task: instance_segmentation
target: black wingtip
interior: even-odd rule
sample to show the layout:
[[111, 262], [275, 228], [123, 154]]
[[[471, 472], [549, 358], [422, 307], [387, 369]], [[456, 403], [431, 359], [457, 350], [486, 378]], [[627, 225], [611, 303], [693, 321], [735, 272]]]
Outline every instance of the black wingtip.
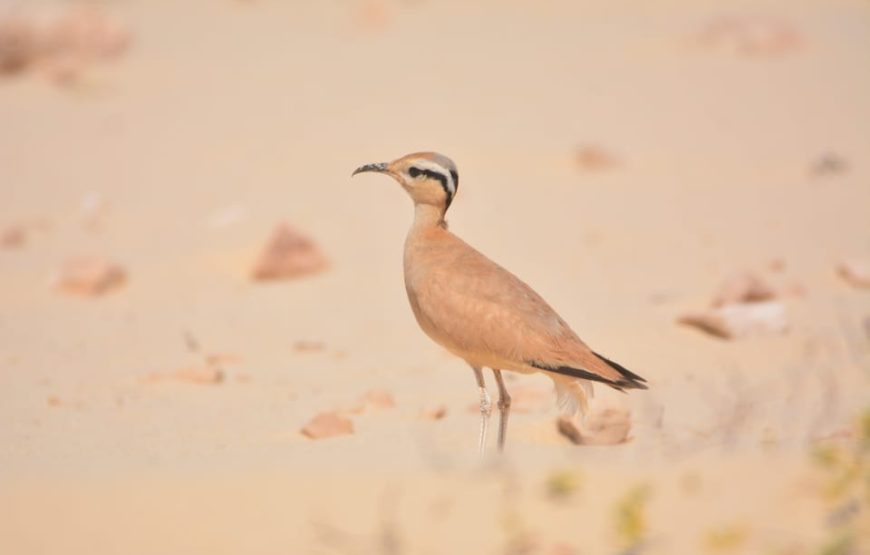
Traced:
[[636, 389], [647, 390], [646, 379], [630, 371], [621, 365], [597, 353], [593, 353], [593, 354], [618, 371], [625, 379], [616, 382], [621, 388], [628, 389]]
[[638, 375], [631, 372], [622, 366], [596, 353], [593, 353], [599, 358], [614, 369], [618, 371], [622, 378], [618, 380], [611, 380], [585, 370], [567, 366], [561, 366], [549, 365], [536, 361], [529, 361], [528, 364], [539, 369], [567, 376], [606, 384], [619, 391], [624, 392], [628, 389], [633, 389], [644, 390], [648, 389], [645, 379]]

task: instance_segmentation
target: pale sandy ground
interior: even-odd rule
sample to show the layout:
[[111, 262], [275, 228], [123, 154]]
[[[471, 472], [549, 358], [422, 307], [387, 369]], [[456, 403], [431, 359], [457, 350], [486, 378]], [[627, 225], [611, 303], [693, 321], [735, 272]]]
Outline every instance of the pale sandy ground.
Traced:
[[[26, 224], [27, 244], [0, 252], [0, 548], [2, 554], [620, 553], [639, 539], [632, 553], [868, 553], [868, 495], [857, 480], [832, 493], [837, 469], [819, 469], [811, 459], [820, 442], [854, 449], [854, 421], [869, 405], [870, 342], [860, 324], [870, 313], [870, 293], [845, 285], [833, 271], [841, 256], [870, 256], [870, 8], [866, 1], [784, 2], [546, 2], [125, 0], [100, 4], [127, 22], [136, 36], [130, 52], [115, 64], [91, 67], [73, 87], [57, 87], [37, 73], [0, 79], [0, 224]], [[401, 249], [412, 208], [400, 188], [383, 177], [348, 178], [353, 167], [423, 149], [441, 150], [459, 163], [462, 187], [449, 217], [452, 229], [534, 286], [590, 344], [649, 379], [650, 392], [599, 396], [601, 401], [628, 403], [633, 411], [632, 441], [615, 447], [577, 447], [557, 435], [552, 404], [513, 414], [506, 455], [482, 463], [476, 458], [477, 396], [470, 370], [427, 340], [414, 323], [402, 286]], [[718, 283], [734, 268], [764, 269], [775, 258], [786, 262], [776, 281], [802, 284], [807, 296], [787, 301], [793, 328], [788, 335], [727, 342], [673, 324], [680, 311], [705, 306]], [[247, 280], [250, 263], [274, 224], [285, 219], [312, 234], [332, 260], [328, 273], [264, 286]], [[803, 42], [794, 52], [751, 56], [692, 44], [691, 36], [719, 14], [778, 16], [800, 32]], [[92, 253], [117, 258], [130, 272], [126, 287], [96, 300], [64, 296], [50, 287], [50, 277], [66, 256]], [[300, 427], [318, 411], [347, 407], [372, 387], [392, 391], [397, 408], [353, 417], [355, 435], [314, 442], [299, 435]], [[142, 382], [152, 372], [168, 372], [200, 360], [185, 347], [185, 333], [196, 338], [204, 352], [236, 354], [223, 385]], [[622, 162], [609, 172], [582, 172], [575, 162], [575, 148], [588, 142], [606, 148]], [[825, 151], [839, 154], [850, 166], [836, 176], [812, 177], [808, 168]], [[91, 192], [106, 200], [97, 229], [83, 227], [80, 203]], [[441, 422], [421, 421], [419, 411], [444, 403], [449, 412]], [[510, 386], [550, 389], [546, 379], [519, 377]], [[298, 352], [297, 341], [323, 342], [322, 351]], [[547, 493], [553, 481], [569, 492], [558, 499]]]

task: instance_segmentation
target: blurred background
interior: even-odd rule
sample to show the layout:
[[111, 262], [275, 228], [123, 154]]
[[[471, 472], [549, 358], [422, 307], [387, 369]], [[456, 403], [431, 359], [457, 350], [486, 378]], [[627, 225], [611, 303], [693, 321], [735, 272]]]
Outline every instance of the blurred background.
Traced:
[[[332, 0], [316, 2], [265, 0], [0, 0], [0, 550], [4, 553], [475, 553], [567, 555], [586, 553], [759, 553], [785, 555], [870, 553], [870, 170], [870, 3], [863, 0], [709, 1]], [[560, 433], [551, 385], [544, 377], [511, 377], [514, 404], [505, 455], [477, 459], [477, 396], [471, 371], [420, 333], [408, 306], [402, 279], [402, 244], [413, 215], [410, 200], [391, 179], [349, 175], [357, 166], [423, 150], [442, 152], [458, 164], [461, 187], [448, 215], [451, 230], [533, 286], [589, 344], [648, 379], [651, 390], [624, 396], [600, 390], [580, 436]]]

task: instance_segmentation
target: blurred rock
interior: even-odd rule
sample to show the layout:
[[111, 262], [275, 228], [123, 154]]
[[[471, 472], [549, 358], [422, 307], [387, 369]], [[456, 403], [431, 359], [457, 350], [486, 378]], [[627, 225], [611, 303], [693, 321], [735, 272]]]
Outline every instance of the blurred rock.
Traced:
[[770, 301], [748, 304], [734, 304], [699, 312], [686, 313], [678, 318], [678, 323], [694, 327], [718, 337], [726, 339], [732, 339], [785, 333], [788, 329], [788, 322], [784, 305], [779, 302]]
[[845, 173], [849, 170], [849, 164], [846, 159], [833, 152], [829, 152], [822, 155], [811, 164], [810, 170], [810, 174], [815, 177], [820, 177]]
[[443, 405], [439, 405], [439, 406], [422, 411], [421, 418], [428, 420], [440, 420], [447, 416], [447, 407]]
[[242, 362], [242, 357], [233, 353], [210, 353], [205, 355], [205, 360], [208, 365], [213, 366], [221, 366], [238, 364]]
[[169, 381], [176, 381], [201, 385], [215, 385], [223, 383], [225, 379], [225, 375], [222, 370], [214, 366], [206, 364], [207, 365], [195, 365], [184, 367], [169, 373], [154, 372], [147, 375], [144, 380], [147, 383], [155, 383]]
[[0, 75], [17, 73], [26, 69], [34, 59], [38, 50], [36, 32], [32, 23], [19, 15], [0, 14]]
[[598, 146], [592, 145], [586, 145], [577, 149], [575, 156], [576, 161], [582, 170], [587, 171], [600, 171], [612, 169], [619, 165], [619, 161], [616, 157], [606, 150]]
[[774, 299], [778, 296], [776, 289], [760, 276], [751, 272], [743, 272], [729, 277], [720, 287], [713, 299], [712, 306], [717, 307], [728, 305], [752, 302], [760, 302]]
[[746, 56], [779, 56], [799, 50], [804, 45], [804, 36], [789, 22], [781, 18], [745, 15], [728, 15], [711, 18], [695, 36], [694, 40], [697, 45], [705, 48], [724, 51]]
[[294, 342], [293, 349], [297, 352], [318, 352], [323, 351], [326, 347], [324, 343], [317, 341], [312, 341], [301, 340]]
[[866, 288], [870, 288], [870, 260], [849, 259], [841, 262], [837, 268], [838, 274], [846, 281], [855, 287]]
[[353, 423], [347, 418], [335, 412], [325, 412], [317, 415], [308, 422], [301, 430], [302, 434], [312, 439], [321, 439], [350, 434], [354, 433]]
[[631, 426], [631, 419], [630, 414], [626, 409], [610, 407], [602, 410], [594, 411], [587, 416], [581, 428], [573, 419], [562, 416], [557, 421], [557, 427], [559, 432], [575, 444], [588, 445], [614, 445], [627, 442]]
[[395, 407], [395, 401], [393, 396], [389, 391], [383, 390], [371, 390], [364, 394], [357, 405], [356, 405], [348, 411], [353, 414], [361, 414], [369, 412], [376, 412], [381, 410], [390, 409]]
[[626, 442], [631, 428], [631, 416], [628, 410], [622, 408], [610, 407], [602, 410], [592, 411], [586, 419], [581, 432], [582, 443], [586, 445], [614, 445]]
[[26, 240], [26, 233], [24, 227], [19, 225], [11, 225], [0, 230], [0, 248], [17, 248], [23, 246]]
[[313, 241], [288, 224], [282, 223], [276, 227], [262, 252], [253, 267], [252, 276], [255, 280], [272, 280], [292, 278], [324, 270], [328, 265], [325, 257]]
[[56, 285], [62, 292], [86, 296], [96, 296], [101, 295], [119, 287], [126, 281], [126, 272], [119, 264], [100, 257], [77, 257], [66, 260], [63, 264], [56, 278]]
[[374, 32], [379, 33], [385, 31], [391, 24], [393, 17], [386, 3], [382, 0], [365, 0], [356, 8], [353, 17], [353, 24], [355, 28], [370, 32]]
[[767, 267], [771, 272], [780, 273], [786, 270], [787, 264], [784, 258], [773, 258], [768, 261]]
[[54, 19], [47, 27], [45, 40], [49, 49], [54, 52], [73, 54], [84, 59], [108, 59], [122, 54], [130, 45], [130, 32], [120, 23], [92, 6], [73, 6]]
[[87, 64], [117, 57], [125, 51], [131, 42], [130, 33], [124, 26], [95, 7], [79, 5], [53, 8], [49, 10], [28, 8], [5, 14], [0, 14], [0, 75], [16, 73], [35, 67], [42, 70], [57, 84], [68, 85], [77, 81], [80, 73]]
[[223, 383], [225, 377], [224, 372], [215, 366], [207, 365], [201, 366], [192, 366], [179, 369], [171, 374], [171, 378], [175, 380], [194, 384], [205, 385], [214, 385]]

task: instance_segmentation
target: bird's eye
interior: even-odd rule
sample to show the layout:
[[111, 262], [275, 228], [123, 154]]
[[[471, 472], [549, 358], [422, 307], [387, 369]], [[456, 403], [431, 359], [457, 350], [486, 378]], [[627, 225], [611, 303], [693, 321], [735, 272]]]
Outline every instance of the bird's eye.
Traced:
[[409, 175], [413, 178], [417, 177], [423, 173], [419, 168], [415, 167], [411, 167], [408, 171]]

